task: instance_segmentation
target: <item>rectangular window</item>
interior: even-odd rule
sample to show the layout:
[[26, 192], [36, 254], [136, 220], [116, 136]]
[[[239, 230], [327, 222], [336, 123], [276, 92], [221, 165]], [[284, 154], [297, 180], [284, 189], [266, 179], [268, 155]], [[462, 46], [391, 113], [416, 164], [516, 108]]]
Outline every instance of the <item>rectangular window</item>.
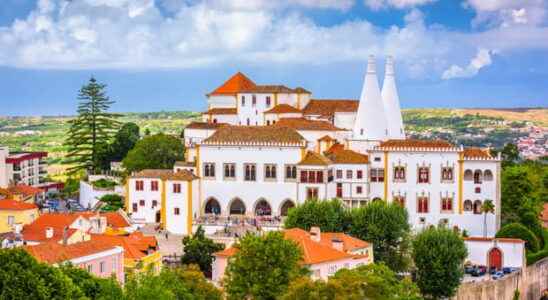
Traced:
[[343, 170], [336, 170], [336, 178], [338, 179], [342, 179], [343, 177]]
[[93, 270], [93, 267], [90, 263], [88, 266], [87, 264], [87, 270], [90, 274]]
[[215, 178], [215, 163], [204, 163], [203, 166], [204, 174], [204, 178], [208, 178], [210, 179]]
[[324, 181], [324, 172], [322, 171], [316, 171], [316, 182], [319, 183], [323, 183]]
[[308, 181], [308, 172], [303, 170], [304, 171], [301, 171], [300, 181], [303, 183], [307, 183]]
[[151, 181], [151, 191], [158, 191], [158, 181]]
[[155, 208], [158, 204], [157, 200], [152, 200], [152, 208]]
[[406, 172], [405, 167], [401, 166], [395, 166], [393, 170], [394, 174], [393, 177], [395, 182], [404, 182], [406, 178]]
[[313, 171], [308, 171], [308, 182], [311, 183], [315, 183], [316, 181], [316, 173]]
[[376, 157], [375, 156], [374, 161], [379, 162], [381, 161], [381, 157]]
[[181, 184], [179, 183], [174, 183], [173, 186], [173, 193], [181, 193]]
[[363, 189], [362, 186], [357, 186], [356, 189], [356, 193], [358, 194], [362, 194], [363, 193]]
[[241, 106], [244, 107], [245, 105], [245, 96], [242, 96], [241, 99]]
[[244, 164], [244, 180], [247, 181], [256, 181], [256, 165], [254, 164]]
[[145, 200], [140, 200], [139, 203], [140, 206], [145, 206]]
[[357, 170], [357, 174], [356, 175], [357, 179], [362, 179], [363, 177], [363, 171], [361, 170]]
[[264, 173], [265, 179], [266, 180], [276, 180], [277, 177], [276, 166], [275, 164], [266, 164], [264, 165], [264, 169], [265, 175]]
[[346, 179], [352, 179], [353, 175], [353, 171], [351, 170], [347, 170], [346, 173]]
[[453, 168], [451, 167], [442, 167], [441, 173], [442, 181], [452, 182], [453, 180]]
[[420, 213], [428, 213], [429, 209], [428, 208], [429, 204], [429, 200], [428, 197], [421, 196], [423, 197], [417, 197], [417, 212]]
[[235, 171], [235, 167], [236, 167], [235, 163], [228, 163], [224, 164], [224, 178], [227, 179], [235, 179], [236, 176]]
[[297, 167], [294, 165], [286, 165], [286, 169], [285, 176], [286, 180], [295, 180], [297, 177]]
[[138, 204], [137, 203], [133, 203], [132, 206], [132, 210], [133, 212], [137, 212], [138, 210]]
[[307, 196], [307, 200], [314, 199], [318, 199], [318, 188], [307, 188], [306, 190]]
[[336, 190], [336, 194], [337, 198], [342, 198], [343, 196], [343, 188], [342, 183], [337, 183]]
[[441, 199], [441, 210], [446, 212], [448, 211], [452, 211], [452, 205], [453, 199], [448, 197], [446, 197]]
[[328, 179], [327, 177], [328, 181], [327, 179], [328, 182], [332, 182], [334, 178], [333, 175], [333, 170], [331, 169], [329, 170], [328, 171]]
[[256, 106], [256, 101], [257, 103], [256, 95], [252, 95], [252, 106]]
[[419, 167], [418, 170], [418, 183], [429, 183], [430, 181], [430, 172], [429, 167]]
[[370, 170], [370, 181], [373, 182], [384, 182], [384, 169], [382, 168], [374, 168]]
[[266, 106], [269, 107], [271, 106], [271, 98], [270, 96], [266, 96]]
[[135, 181], [135, 189], [138, 191], [143, 191], [144, 189], [144, 182], [142, 180], [139, 180]]
[[180, 209], [177, 207], [175, 207], [174, 210], [174, 215], [179, 215], [180, 213]]
[[103, 261], [101, 262], [100, 263], [100, 273], [104, 273], [106, 271], [105, 262]]

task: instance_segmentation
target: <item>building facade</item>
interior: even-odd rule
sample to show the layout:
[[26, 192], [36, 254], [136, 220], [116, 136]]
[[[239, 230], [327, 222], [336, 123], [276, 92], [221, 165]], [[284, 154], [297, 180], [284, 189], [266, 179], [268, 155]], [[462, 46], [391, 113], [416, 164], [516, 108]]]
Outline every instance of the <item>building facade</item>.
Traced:
[[14, 152], [10, 153], [8, 147], [0, 147], [0, 188], [5, 188], [10, 185], [25, 184], [23, 185], [36, 186], [45, 183], [44, 179], [47, 174], [47, 163], [45, 159], [47, 156], [47, 152]]

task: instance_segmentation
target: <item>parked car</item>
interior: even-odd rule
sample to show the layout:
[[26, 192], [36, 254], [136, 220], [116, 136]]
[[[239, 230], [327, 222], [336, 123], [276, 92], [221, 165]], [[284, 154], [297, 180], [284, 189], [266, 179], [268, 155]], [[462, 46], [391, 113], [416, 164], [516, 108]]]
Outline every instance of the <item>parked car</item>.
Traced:
[[496, 272], [493, 276], [492, 274], [492, 279], [495, 280], [499, 279], [503, 277], [504, 277], [504, 273], [501, 271]]
[[475, 270], [476, 266], [472, 265], [465, 265], [464, 270], [465, 274], [473, 274], [471, 273]]
[[486, 266], [480, 265], [475, 267], [471, 274], [472, 276], [477, 277], [485, 275], [487, 273], [487, 269]]
[[517, 270], [517, 268], [508, 267], [504, 267], [502, 270], [504, 274], [509, 274]]

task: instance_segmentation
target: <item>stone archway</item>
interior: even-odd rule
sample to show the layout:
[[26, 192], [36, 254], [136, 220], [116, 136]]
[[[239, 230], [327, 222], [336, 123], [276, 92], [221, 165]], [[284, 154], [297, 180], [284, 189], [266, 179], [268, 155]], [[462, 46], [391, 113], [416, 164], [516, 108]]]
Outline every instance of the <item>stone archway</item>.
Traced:
[[289, 209], [295, 207], [294, 201], [287, 199], [282, 204], [280, 208], [280, 215], [283, 216], [287, 216]]
[[204, 213], [207, 214], [211, 214], [220, 215], [221, 213], [221, 207], [219, 203], [215, 198], [212, 197], [207, 199], [204, 209]]
[[488, 268], [494, 268], [501, 271], [503, 264], [502, 265], [503, 256], [502, 252], [499, 248], [495, 247], [488, 252]]
[[272, 215], [272, 210], [271, 206], [266, 199], [262, 198], [260, 199], [259, 199], [255, 205], [255, 207], [254, 212], [256, 216], [268, 216]]
[[229, 214], [232, 215], [245, 215], [246, 211], [246, 208], [244, 202], [239, 198], [234, 198], [231, 202], [229, 206]]

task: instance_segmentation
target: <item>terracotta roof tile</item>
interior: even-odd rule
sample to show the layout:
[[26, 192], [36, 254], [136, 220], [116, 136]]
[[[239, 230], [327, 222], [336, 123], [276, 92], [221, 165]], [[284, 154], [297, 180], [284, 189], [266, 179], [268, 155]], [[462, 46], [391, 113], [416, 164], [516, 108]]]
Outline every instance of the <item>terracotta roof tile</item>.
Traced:
[[327, 155], [333, 153], [337, 151], [341, 151], [344, 150], [344, 145], [339, 143], [335, 143], [327, 150], [323, 153]]
[[307, 165], [320, 166], [324, 166], [328, 165], [332, 163], [329, 159], [315, 152], [311, 151], [307, 151], [306, 155], [305, 156], [298, 164], [299, 165]]
[[311, 99], [309, 103], [305, 107], [302, 112], [306, 115], [314, 115], [329, 116], [333, 116], [335, 112], [355, 112], [358, 110], [359, 100], [337, 99]]
[[5, 210], [22, 211], [26, 210], [37, 209], [38, 207], [33, 203], [27, 203], [10, 199], [3, 199], [1, 200], [0, 201], [0, 210]]
[[230, 248], [225, 248], [224, 250], [216, 252], [215, 254], [216, 256], [225, 257], [230, 257], [236, 254], [238, 250], [237, 248], [233, 247], [228, 247]]
[[321, 232], [321, 238], [320, 243], [321, 243], [327, 246], [331, 246], [334, 239], [339, 240], [343, 242], [343, 251], [347, 252], [368, 247], [371, 245], [367, 242], [353, 237], [343, 233], [327, 232]]
[[369, 163], [368, 156], [351, 150], [340, 150], [328, 153], [326, 155], [333, 163], [338, 164], [365, 164]]
[[296, 87], [294, 90], [295, 93], [306, 94], [304, 93], [308, 94], [311, 94], [311, 92], [301, 87]]
[[274, 114], [293, 113], [302, 113], [301, 110], [298, 109], [290, 105], [286, 104], [279, 104], [268, 110], [263, 113], [267, 114], [271, 113]]
[[177, 161], [175, 162], [175, 166], [184, 167], [196, 167], [196, 162]]
[[202, 122], [191, 122], [184, 128], [193, 129], [216, 129], [220, 127], [228, 125], [226, 123], [222, 123]]
[[334, 126], [334, 125], [329, 122], [325, 121], [315, 120], [311, 120], [303, 118], [282, 118], [272, 126], [281, 127], [287, 127], [292, 128], [298, 130], [323, 131], [341, 131], [346, 130]]
[[241, 89], [239, 92], [244, 93], [292, 93], [296, 92], [294, 90], [283, 85], [256, 85], [254, 86], [249, 86]]
[[234, 95], [240, 92], [241, 90], [254, 87], [256, 86], [255, 83], [242, 73], [238, 72], [216, 89], [208, 95]]
[[304, 142], [304, 138], [296, 131], [290, 128], [285, 127], [281, 128], [278, 128], [274, 126], [224, 126], [220, 128], [212, 135], [208, 138], [204, 140], [204, 143], [209, 143], [213, 144], [218, 143], [286, 143], [299, 144]]
[[325, 135], [319, 139], [318, 140], [318, 141], [327, 142], [331, 141], [335, 141], [337, 140], [328, 135]]
[[94, 254], [113, 249], [114, 246], [97, 241], [91, 240], [67, 245], [61, 244], [55, 241], [51, 241], [32, 246], [25, 246], [24, 249], [39, 261], [51, 264], [64, 262], [73, 259]]
[[91, 240], [112, 246], [119, 246], [124, 248], [125, 258], [133, 259], [138, 260], [148, 255], [149, 255], [149, 250], [153, 252], [158, 250], [158, 242], [154, 236], [145, 236], [140, 232], [136, 231], [128, 235], [113, 235], [95, 234], [91, 234]]
[[233, 115], [237, 114], [237, 108], [212, 108], [202, 114], [215, 115]]
[[380, 147], [399, 148], [450, 148], [455, 147], [450, 143], [443, 140], [426, 140], [408, 139], [403, 140], [388, 140], [380, 143]]
[[23, 184], [19, 184], [17, 185], [8, 187], [7, 189], [11, 194], [18, 195], [23, 195], [24, 197], [28, 197], [37, 195], [44, 192], [42, 189]]
[[63, 213], [49, 213], [40, 215], [34, 222], [23, 227], [22, 233], [25, 240], [34, 241], [42, 241], [47, 240], [45, 233], [46, 228], [51, 227], [53, 230], [53, 240], [58, 240], [62, 239], [64, 227], [68, 227], [76, 221], [80, 216], [79, 214]]
[[489, 150], [484, 150], [479, 148], [475, 148], [474, 147], [470, 148], [465, 148], [463, 152], [464, 157], [467, 158], [479, 158], [488, 159], [492, 158], [492, 157], [488, 151]]
[[132, 178], [159, 178], [163, 180], [191, 181], [198, 178], [197, 176], [186, 170], [181, 170], [177, 172], [170, 169], [145, 169], [134, 174], [129, 177]]

